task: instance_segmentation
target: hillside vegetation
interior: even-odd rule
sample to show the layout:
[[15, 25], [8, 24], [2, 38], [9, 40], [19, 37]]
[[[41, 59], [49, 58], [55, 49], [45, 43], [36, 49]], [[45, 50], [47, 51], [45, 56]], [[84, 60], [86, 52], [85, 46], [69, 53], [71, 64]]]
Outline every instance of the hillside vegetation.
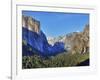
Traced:
[[[89, 53], [83, 54], [75, 53], [77, 54], [70, 54], [72, 53], [67, 54], [65, 51], [64, 53], [62, 53], [56, 56], [54, 56], [43, 58], [42, 57], [38, 55], [28, 56], [23, 56], [22, 60], [23, 58], [23, 64], [22, 62], [23, 66], [23, 69], [30, 68], [45, 68], [48, 67], [46, 68], [51, 67], [67, 67], [76, 66], [82, 62], [83, 62], [88, 59], [89, 59]], [[89, 65], [85, 65], [83, 66], [87, 66]]]
[[90, 56], [89, 49], [89, 24], [84, 27], [83, 31], [79, 32], [73, 32], [69, 34], [59, 36], [56, 38], [50, 38], [50, 39], [45, 35], [41, 29], [40, 24], [40, 22], [36, 20], [31, 17], [27, 16], [23, 16], [22, 19], [23, 24], [22, 25], [22, 68], [25, 69], [38, 68], [42, 68], [59, 67], [66, 67], [81, 66], [89, 66], [89, 54]]

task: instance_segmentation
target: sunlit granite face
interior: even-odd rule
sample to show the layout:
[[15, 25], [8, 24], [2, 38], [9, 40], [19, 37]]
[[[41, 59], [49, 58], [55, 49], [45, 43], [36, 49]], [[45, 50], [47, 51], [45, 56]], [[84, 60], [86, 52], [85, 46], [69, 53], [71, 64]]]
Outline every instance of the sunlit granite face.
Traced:
[[22, 19], [22, 26], [34, 32], [39, 33], [40, 31], [40, 22], [36, 20], [29, 16], [24, 16], [23, 14]]
[[[27, 42], [28, 45], [23, 45], [23, 55], [32, 55], [33, 52], [39, 54], [43, 56], [50, 56], [55, 55], [64, 51], [64, 43], [62, 42], [55, 42], [54, 45], [51, 45], [49, 44], [45, 35], [42, 31], [41, 29], [40, 31], [40, 22], [36, 20], [29, 16], [23, 16], [22, 19], [22, 41], [23, 39], [26, 43]], [[32, 48], [31, 51], [32, 49], [31, 53], [28, 49], [30, 46]]]

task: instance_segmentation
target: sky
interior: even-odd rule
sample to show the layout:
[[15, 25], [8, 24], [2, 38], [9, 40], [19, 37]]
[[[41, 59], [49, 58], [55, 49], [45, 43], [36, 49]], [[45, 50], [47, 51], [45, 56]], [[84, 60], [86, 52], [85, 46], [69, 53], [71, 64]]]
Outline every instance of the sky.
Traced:
[[43, 32], [44, 32], [47, 37], [55, 37], [68, 34], [68, 33], [77, 32], [81, 32], [84, 28], [86, 24], [89, 24], [89, 14], [83, 13], [66, 13], [62, 12], [64, 13], [60, 12], [41, 12], [37, 11], [39, 12], [35, 11], [37, 12], [33, 11], [22, 11], [22, 15], [30, 16], [39, 21], [40, 21], [40, 27]]

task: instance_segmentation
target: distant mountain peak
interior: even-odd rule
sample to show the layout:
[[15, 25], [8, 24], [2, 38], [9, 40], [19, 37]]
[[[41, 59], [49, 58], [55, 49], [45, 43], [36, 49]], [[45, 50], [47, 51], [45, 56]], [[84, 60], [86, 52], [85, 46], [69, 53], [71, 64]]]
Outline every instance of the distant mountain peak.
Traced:
[[77, 53], [77, 52], [80, 53], [88, 53], [89, 51], [89, 26], [87, 23], [87, 26], [86, 24], [83, 30], [84, 31], [79, 32], [75, 32], [69, 33], [64, 36], [60, 36], [51, 38], [48, 38], [48, 43], [53, 45], [55, 42], [62, 42], [66, 45], [64, 46], [67, 51], [69, 50], [72, 54]]
[[[43, 56], [49, 56], [56, 55], [57, 54], [65, 51], [64, 47], [64, 43], [62, 42], [55, 42], [55, 44], [53, 45], [49, 44], [45, 35], [42, 31], [41, 29], [40, 31], [40, 21], [37, 20], [29, 16], [24, 16], [23, 14], [22, 19], [22, 36], [23, 42], [24, 42], [23, 45], [23, 56], [26, 55], [32, 55], [34, 53], [39, 54]], [[24, 44], [25, 43], [26, 44], [27, 42], [27, 45], [25, 45]]]

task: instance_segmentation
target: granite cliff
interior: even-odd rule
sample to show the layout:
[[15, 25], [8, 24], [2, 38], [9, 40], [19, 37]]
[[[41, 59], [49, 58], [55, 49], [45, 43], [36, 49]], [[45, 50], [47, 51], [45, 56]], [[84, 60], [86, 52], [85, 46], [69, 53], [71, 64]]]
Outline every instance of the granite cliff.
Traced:
[[29, 16], [24, 16], [23, 14], [22, 19], [22, 39], [23, 41], [22, 42], [23, 56], [28, 55], [33, 55], [33, 53], [40, 54], [38, 55], [45, 56], [52, 56], [60, 53], [65, 51], [64, 47], [64, 43], [62, 42], [55, 42], [54, 45], [51, 45], [49, 44], [45, 35], [40, 28], [40, 22], [33, 18]]
[[24, 16], [23, 14], [22, 19], [22, 26], [26, 28], [31, 31], [38, 33], [40, 32], [40, 21], [37, 20], [29, 16]]
[[75, 32], [67, 34], [63, 36], [61, 36], [54, 38], [48, 38], [48, 40], [49, 44], [54, 45], [55, 42], [63, 42], [65, 44], [64, 48], [69, 52], [73, 54], [76, 53], [84, 54], [85, 53], [89, 53], [89, 25], [86, 25], [83, 31], [81, 32]]

